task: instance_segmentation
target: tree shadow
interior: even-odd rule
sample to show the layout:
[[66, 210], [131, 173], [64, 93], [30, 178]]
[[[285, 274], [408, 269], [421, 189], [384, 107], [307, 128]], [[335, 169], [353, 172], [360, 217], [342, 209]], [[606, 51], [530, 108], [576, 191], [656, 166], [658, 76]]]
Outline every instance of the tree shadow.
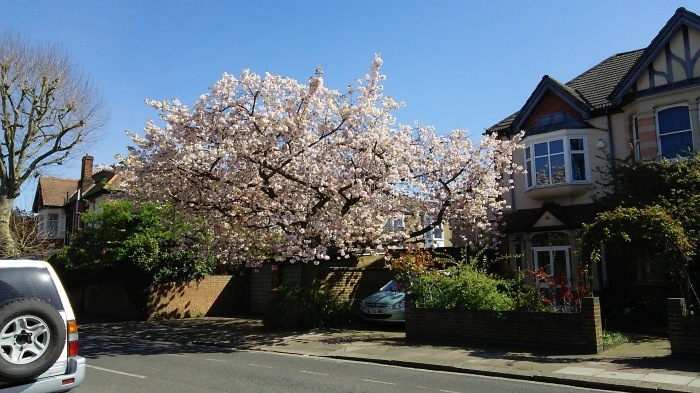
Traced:
[[[234, 352], [238, 350], [247, 350], [276, 347], [282, 350], [298, 343], [341, 344], [365, 343], [393, 348], [401, 347], [414, 348], [434, 347], [444, 351], [462, 351], [467, 356], [479, 359], [501, 359], [515, 362], [524, 361], [542, 363], [579, 364], [601, 362], [614, 363], [623, 369], [656, 369], [692, 372], [700, 372], [700, 362], [690, 362], [671, 358], [669, 342], [663, 338], [639, 335], [629, 335], [629, 342], [598, 354], [575, 354], [546, 351], [519, 350], [514, 348], [482, 347], [475, 344], [442, 342], [438, 340], [407, 340], [402, 326], [371, 325], [358, 323], [339, 328], [296, 331], [265, 331], [260, 319], [232, 318], [195, 318], [189, 319], [154, 321], [140, 321], [109, 323], [89, 323], [81, 327], [86, 338], [81, 342], [83, 357], [96, 358], [104, 356]], [[101, 336], [116, 336], [109, 339]], [[137, 338], [143, 340], [132, 340], [128, 338]]]

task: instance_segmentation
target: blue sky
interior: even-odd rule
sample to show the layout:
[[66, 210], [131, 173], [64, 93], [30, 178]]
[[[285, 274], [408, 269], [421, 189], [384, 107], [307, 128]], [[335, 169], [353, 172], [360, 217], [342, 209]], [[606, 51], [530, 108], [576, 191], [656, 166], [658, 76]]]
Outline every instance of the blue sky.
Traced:
[[[408, 105], [395, 114], [401, 123], [434, 125], [443, 134], [455, 128], [469, 129], [476, 139], [488, 127], [519, 109], [545, 73], [564, 83], [613, 54], [646, 47], [679, 6], [700, 14], [700, 6], [672, 0], [506, 1], [502, 0], [426, 1], [401, 0], [305, 1], [205, 1], [71, 1], [5, 0], [0, 8], [0, 27], [28, 36], [32, 41], [58, 43], [84, 74], [88, 75], [104, 96], [111, 118], [100, 140], [86, 149], [98, 164], [114, 164], [116, 153], [124, 155], [130, 142], [125, 130], [141, 133], [148, 119], [157, 119], [158, 112], [143, 104], [146, 99], [166, 100], [177, 98], [189, 106], [226, 72], [237, 75], [246, 67], [257, 73], [271, 72], [306, 82], [319, 65], [323, 68], [325, 85], [340, 90], [366, 73], [376, 51], [384, 58], [385, 93]], [[78, 178], [81, 152], [68, 164], [48, 170], [47, 175]], [[30, 209], [36, 185], [28, 184], [15, 205]]]

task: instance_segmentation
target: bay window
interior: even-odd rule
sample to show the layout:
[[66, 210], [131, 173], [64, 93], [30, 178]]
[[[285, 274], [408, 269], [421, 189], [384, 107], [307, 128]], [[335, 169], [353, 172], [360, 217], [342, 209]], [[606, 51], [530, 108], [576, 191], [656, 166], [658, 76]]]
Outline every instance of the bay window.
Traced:
[[528, 188], [535, 187], [588, 181], [588, 172], [586, 146], [586, 141], [584, 137], [565, 137], [546, 141], [532, 143], [526, 146], [525, 153], [525, 164]]

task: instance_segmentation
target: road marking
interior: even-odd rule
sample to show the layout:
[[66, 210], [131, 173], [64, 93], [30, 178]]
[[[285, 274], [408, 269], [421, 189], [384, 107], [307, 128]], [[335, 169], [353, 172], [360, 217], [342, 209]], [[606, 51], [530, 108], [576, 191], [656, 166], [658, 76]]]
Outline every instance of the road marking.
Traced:
[[249, 364], [249, 366], [259, 367], [272, 369], [274, 367], [263, 365], [253, 364]]
[[383, 381], [371, 380], [366, 379], [362, 379], [362, 381], [376, 383], [384, 384], [389, 385], [398, 385], [395, 383], [387, 382]]
[[181, 354], [167, 354], [165, 355], [172, 356], [181, 357], [185, 357], [185, 355]]
[[216, 359], [207, 358], [206, 360], [216, 362], [222, 362], [224, 363], [228, 362], [226, 360]]
[[86, 367], [91, 368], [98, 370], [117, 374], [127, 376], [143, 379], [147, 378], [146, 376], [135, 374], [128, 373], [115, 370], [99, 367], [92, 365], [87, 364]]
[[301, 370], [299, 371], [302, 373], [303, 373], [315, 375], [328, 376], [329, 374], [314, 372], [307, 371]]
[[420, 389], [429, 390], [433, 391], [432, 390], [445, 393], [461, 393], [459, 392], [447, 390], [438, 389], [426, 387], [419, 386], [418, 388]]

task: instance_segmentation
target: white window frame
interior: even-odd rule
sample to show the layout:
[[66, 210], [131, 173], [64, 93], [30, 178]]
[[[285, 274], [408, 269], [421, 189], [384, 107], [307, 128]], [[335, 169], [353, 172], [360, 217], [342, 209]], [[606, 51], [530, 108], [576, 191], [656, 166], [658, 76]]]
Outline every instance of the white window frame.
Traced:
[[638, 120], [637, 115], [633, 115], [632, 120], [632, 132], [633, 146], [635, 161], [637, 162], [641, 162], [641, 144], [639, 135]]
[[[654, 114], [655, 118], [656, 134], [657, 139], [658, 159], [664, 159], [664, 155], [662, 141], [662, 136], [676, 135], [689, 132], [691, 136], [691, 154], [694, 153], [696, 144], [693, 130], [692, 115], [690, 111], [690, 105], [686, 102], [664, 106], [656, 108]], [[670, 133], [660, 134], [659, 113], [669, 109], [675, 108], [677, 107], [686, 107], [688, 110], [690, 129], [675, 131]], [[670, 157], [669, 160], [674, 160], [679, 157]], [[685, 157], [681, 156], [680, 158], [684, 159]]]
[[[573, 279], [571, 269], [571, 246], [543, 246], [541, 247], [532, 247], [533, 264], [535, 272], [539, 269], [539, 263], [538, 252], [548, 252], [550, 260], [554, 262], [554, 253], [561, 251], [564, 251], [566, 259], [565, 262], [566, 266], [566, 272], [569, 282], [573, 282], [572, 279]], [[551, 263], [549, 271], [546, 271], [547, 274], [555, 274], [554, 263]]]
[[[591, 181], [588, 139], [586, 135], [576, 134], [565, 131], [556, 132], [540, 135], [527, 141], [524, 151], [524, 159], [526, 172], [526, 189], [549, 187], [576, 184], [590, 184]], [[565, 182], [542, 184], [537, 184], [535, 164], [535, 145], [539, 144], [552, 142], [562, 139], [564, 147], [564, 163], [566, 178]], [[572, 154], [578, 154], [584, 155], [585, 175], [585, 180], [572, 180]], [[576, 139], [581, 139], [583, 142], [583, 150], [572, 152], [571, 148], [570, 141]], [[549, 177], [551, 183], [551, 171]], [[550, 152], [547, 156], [551, 157]]]
[[404, 215], [397, 215], [389, 218], [385, 224], [384, 232], [391, 233], [395, 233], [403, 231], [405, 227]]
[[[442, 223], [424, 234], [424, 236], [426, 247], [444, 247], [444, 229]], [[432, 216], [424, 216], [424, 222], [426, 226], [431, 224], [434, 219]]]
[[59, 238], [60, 217], [59, 213], [47, 213], [47, 234], [49, 238]]

